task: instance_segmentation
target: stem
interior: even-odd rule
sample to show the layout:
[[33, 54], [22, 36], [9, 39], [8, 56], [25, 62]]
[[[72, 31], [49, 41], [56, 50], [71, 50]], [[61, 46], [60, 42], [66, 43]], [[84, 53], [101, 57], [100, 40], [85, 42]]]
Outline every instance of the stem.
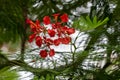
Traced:
[[26, 36], [27, 25], [25, 21], [26, 21], [27, 15], [28, 9], [27, 11], [27, 6], [22, 5], [24, 3], [22, 2], [21, 2], [23, 15], [23, 20], [24, 18], [23, 25], [23, 33], [21, 37], [21, 52], [20, 56], [21, 56], [20, 60], [23, 61], [24, 61], [25, 48], [25, 46], [27, 35]]
[[21, 48], [21, 56], [20, 54], [21, 58], [21, 59], [19, 60], [24, 61], [24, 57], [25, 49], [25, 42], [26, 42], [24, 38], [22, 39]]
[[[73, 64], [75, 60], [75, 56], [76, 48], [75, 44], [71, 44], [73, 45], [75, 50], [71, 53], [73, 54], [72, 56]], [[71, 48], [72, 50], [72, 47]]]
[[[71, 42], [71, 51], [73, 55], [72, 54], [73, 64], [75, 61], [75, 53], [77, 49], [77, 48], [75, 44], [75, 42], [76, 42], [78, 37], [79, 37], [80, 33], [80, 31], [77, 35], [77, 36], [74, 41], [72, 44]], [[72, 45], [74, 47], [74, 51], [72, 51]]]

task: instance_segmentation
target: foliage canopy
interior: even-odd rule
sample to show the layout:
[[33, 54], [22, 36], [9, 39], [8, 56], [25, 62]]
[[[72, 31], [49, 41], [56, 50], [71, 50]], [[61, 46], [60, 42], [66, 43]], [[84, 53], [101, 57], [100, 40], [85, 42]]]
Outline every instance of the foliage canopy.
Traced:
[[[17, 45], [19, 44], [20, 52], [14, 54], [10, 54], [8, 53], [7, 55], [0, 51], [0, 71], [5, 69], [7, 67], [19, 66], [20, 70], [32, 72], [35, 76], [34, 79], [38, 79], [39, 78], [48, 80], [53, 79], [51, 80], [58, 79], [63, 79], [67, 78], [69, 80], [91, 80], [89, 79], [96, 80], [119, 80], [120, 78], [119, 73], [120, 75], [120, 57], [119, 59], [120, 51], [120, 27], [120, 15], [119, 17], [120, 9], [120, 0], [68, 0], [70, 1], [64, 0], [1, 0], [0, 3], [0, 45], [1, 47], [4, 43], [9, 44], [7, 43], [12, 42], [13, 45], [17, 42], [16, 46]], [[57, 54], [61, 57], [56, 60], [52, 59], [46, 59], [44, 60], [38, 57], [38, 55], [33, 53], [39, 49], [37, 48], [31, 49], [25, 45], [28, 45], [27, 40], [30, 33], [30, 30], [28, 26], [25, 21], [27, 17], [31, 18], [34, 22], [34, 20], [39, 19], [41, 22], [43, 17], [47, 15], [51, 16], [51, 15], [55, 13], [67, 13], [74, 24], [72, 26], [70, 21], [67, 25], [76, 28], [78, 32], [79, 30], [77, 37], [73, 38], [73, 42], [71, 42], [71, 46], [75, 49], [70, 51], [72, 52], [57, 52]], [[84, 12], [80, 11], [82, 6], [84, 9], [88, 8], [88, 3], [91, 4], [90, 8], [90, 12]], [[33, 66], [29, 65], [32, 62], [26, 61], [28, 59], [35, 60], [35, 64], [33, 60]], [[46, 63], [47, 63], [48, 68], [43, 68], [45, 62]], [[83, 43], [84, 43], [82, 50], [80, 50], [82, 42]], [[64, 65], [59, 64], [60, 61], [64, 63]], [[83, 40], [79, 41], [78, 41], [81, 37]], [[84, 38], [81, 36], [85, 36], [85, 38]], [[9, 59], [12, 57], [14, 59]], [[52, 64], [52, 69], [51, 67]], [[12, 74], [14, 73], [9, 73]]]

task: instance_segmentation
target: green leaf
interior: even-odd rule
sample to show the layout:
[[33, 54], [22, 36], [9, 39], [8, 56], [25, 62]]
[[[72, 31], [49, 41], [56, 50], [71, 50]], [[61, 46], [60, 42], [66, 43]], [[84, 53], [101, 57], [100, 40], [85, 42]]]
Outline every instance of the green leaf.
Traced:
[[93, 19], [93, 24], [97, 24], [97, 18], [96, 15]]
[[87, 31], [92, 30], [106, 23], [107, 23], [108, 19], [109, 20], [107, 16], [102, 22], [101, 20], [97, 21], [97, 16], [94, 17], [92, 22], [92, 20], [91, 20], [89, 16], [85, 16], [87, 17], [85, 19], [82, 15], [78, 20], [74, 21], [73, 26], [75, 28], [80, 30], [81, 31]]
[[6, 67], [0, 70], [0, 80], [17, 80], [19, 76], [18, 75], [16, 71], [10, 70], [9, 71], [9, 67]]
[[6, 67], [2, 69], [0, 69], [0, 74], [1, 74], [5, 71], [6, 71], [11, 67]]
[[46, 80], [50, 80], [50, 75], [48, 73], [46, 76]]

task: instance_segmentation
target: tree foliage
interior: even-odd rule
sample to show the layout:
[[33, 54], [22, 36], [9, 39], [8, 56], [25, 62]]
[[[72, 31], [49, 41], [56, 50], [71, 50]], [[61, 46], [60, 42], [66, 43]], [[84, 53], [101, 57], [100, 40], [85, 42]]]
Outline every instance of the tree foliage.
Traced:
[[14, 80], [18, 79], [19, 76], [18, 76], [17, 72], [13, 70], [9, 70], [9, 67], [4, 67], [4, 68], [0, 70], [0, 79], [3, 80]]
[[[119, 80], [120, 78], [119, 73], [120, 75], [120, 70], [119, 64], [120, 66], [120, 61], [119, 57], [120, 53], [119, 47], [120, 41], [120, 30], [119, 26], [120, 22], [119, 14], [120, 8], [120, 0], [68, 0], [70, 1], [64, 0], [10, 0], [1, 0], [0, 3], [0, 33], [1, 31], [0, 38], [0, 43], [2, 44], [10, 42], [14, 42], [13, 43], [17, 42], [21, 45], [20, 48], [21, 49], [19, 53], [14, 54], [10, 55], [11, 56], [15, 58], [11, 60], [8, 55], [3, 54], [3, 52], [0, 52], [0, 71], [7, 67], [19, 66], [21, 70], [26, 71], [32, 72], [35, 77], [34, 79], [47, 79], [45, 80], [63, 79], [67, 78], [69, 80], [91, 80], [89, 79], [96, 80]], [[25, 21], [26, 21], [26, 18], [31, 18], [34, 22], [34, 20], [39, 19], [42, 23], [42, 18], [47, 15], [51, 16], [51, 15], [55, 13], [67, 13], [73, 22], [75, 24], [70, 23], [66, 24], [68, 25], [75, 28], [79, 31], [77, 36], [73, 39], [73, 42], [71, 42], [71, 46], [75, 49], [70, 51], [72, 52], [57, 52], [56, 51], [57, 55], [62, 56], [56, 60], [52, 59], [46, 59], [44, 60], [40, 58], [37, 54], [32, 54], [36, 52], [39, 48], [29, 49], [27, 46], [26, 48], [28, 36], [30, 34], [30, 30], [28, 26]], [[84, 13], [76, 11], [81, 7], [87, 8], [87, 6], [88, 2], [92, 4], [90, 8], [90, 12], [89, 12]], [[81, 37], [87, 35], [86, 39], [82, 39], [82, 41], [78, 41]], [[83, 50], [78, 50], [82, 47], [80, 45], [84, 42]], [[44, 63], [47, 63], [48, 68], [43, 68]], [[33, 60], [32, 62], [28, 62], [25, 60], [29, 59]], [[60, 61], [64, 63], [64, 65], [59, 64]], [[33, 66], [29, 64], [33, 62]], [[35, 59], [35, 64], [34, 62]], [[52, 69], [51, 67], [52, 64]]]

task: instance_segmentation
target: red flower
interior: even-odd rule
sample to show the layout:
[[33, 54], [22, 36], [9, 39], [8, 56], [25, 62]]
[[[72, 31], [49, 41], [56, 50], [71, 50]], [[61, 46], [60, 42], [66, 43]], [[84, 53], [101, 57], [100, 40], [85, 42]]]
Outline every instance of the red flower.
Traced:
[[[35, 21], [37, 22], [32, 22], [31, 20], [27, 18], [26, 20], [26, 24], [27, 22], [30, 26], [30, 28], [33, 33], [33, 34], [29, 36], [29, 42], [32, 42], [35, 38], [35, 41], [36, 45], [40, 48], [41, 46], [45, 46], [46, 47], [45, 50], [41, 50], [39, 53], [39, 54], [42, 58], [46, 58], [48, 54], [50, 57], [51, 57], [55, 55], [55, 53], [54, 49], [49, 48], [51, 47], [51, 45], [59, 46], [57, 45], [64, 44], [69, 44], [71, 40], [71, 37], [68, 35], [75, 33], [75, 29], [67, 27], [64, 23], [68, 22], [68, 15], [66, 13], [62, 15], [61, 16], [58, 12], [57, 14], [53, 14], [54, 20], [55, 18], [54, 22], [56, 23], [51, 23], [50, 18], [49, 16], [45, 16], [43, 19], [43, 24], [45, 24], [42, 26], [40, 25], [40, 21], [38, 20]], [[44, 25], [49, 25], [47, 24], [51, 24], [52, 25], [52, 29], [49, 29], [44, 26]], [[60, 16], [60, 20], [62, 21], [57, 21], [59, 16]], [[35, 36], [37, 35], [43, 35], [41, 36]], [[54, 39], [54, 35], [55, 37], [58, 39]], [[47, 49], [51, 50], [49, 51], [49, 53]], [[53, 40], [52, 38], [53, 36]]]
[[63, 21], [61, 22], [67, 22], [68, 20], [68, 15], [66, 13], [61, 16], [60, 15], [60, 19]]
[[50, 37], [54, 37], [56, 32], [52, 29], [50, 29], [52, 30], [48, 29], [48, 35], [49, 33]]
[[44, 24], [46, 25], [50, 24], [50, 17], [49, 16], [45, 16], [43, 19]]
[[55, 55], [55, 53], [54, 49], [50, 49], [49, 56], [51, 57]]
[[61, 40], [59, 39], [55, 39], [54, 41], [54, 45], [57, 46], [60, 44]]
[[31, 43], [34, 39], [36, 35], [37, 34], [31, 34], [29, 37], [29, 42]]
[[47, 56], [48, 55], [46, 50], [41, 50], [39, 54], [42, 58], [46, 58]]
[[69, 35], [75, 33], [75, 29], [73, 28], [69, 28], [68, 27], [67, 32]]
[[39, 36], [37, 36], [36, 39], [36, 45], [40, 47], [41, 47], [42, 43], [42, 38]]
[[62, 45], [63, 44], [70, 44], [68, 43], [72, 40], [71, 39], [70, 37], [64, 37], [66, 38], [61, 38]]

